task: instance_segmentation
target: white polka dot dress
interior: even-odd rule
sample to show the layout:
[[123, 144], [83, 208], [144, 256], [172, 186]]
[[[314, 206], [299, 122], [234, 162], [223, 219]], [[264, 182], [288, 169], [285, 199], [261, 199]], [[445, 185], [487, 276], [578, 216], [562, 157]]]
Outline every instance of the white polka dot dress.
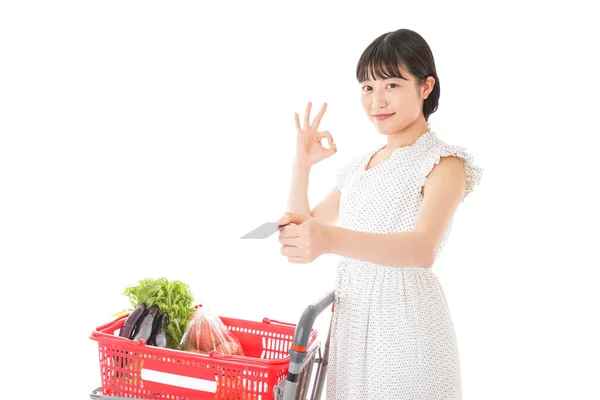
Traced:
[[[459, 357], [453, 325], [442, 287], [431, 268], [384, 266], [342, 256], [337, 268], [335, 310], [333, 316], [326, 393], [327, 400], [462, 400]], [[377, 233], [389, 233], [412, 230], [417, 212], [422, 200], [421, 190], [429, 173], [442, 156], [457, 156], [463, 160], [466, 172], [466, 186], [463, 201], [479, 182], [483, 171], [480, 167], [473, 165], [473, 158], [461, 147], [446, 144], [438, 138], [428, 122], [428, 130], [413, 145], [396, 148], [388, 159], [366, 170], [365, 168], [373, 155], [385, 146], [356, 157], [337, 173], [336, 183], [341, 192], [339, 226], [349, 229]], [[436, 254], [437, 259], [451, 229], [451, 223]]]

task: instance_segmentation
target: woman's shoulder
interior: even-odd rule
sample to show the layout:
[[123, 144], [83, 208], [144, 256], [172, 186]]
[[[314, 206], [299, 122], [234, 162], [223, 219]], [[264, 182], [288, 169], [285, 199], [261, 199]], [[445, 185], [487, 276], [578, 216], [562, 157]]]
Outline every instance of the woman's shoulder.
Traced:
[[466, 184], [463, 199], [474, 190], [476, 186], [480, 184], [484, 169], [479, 165], [475, 163], [475, 158], [472, 152], [465, 147], [457, 144], [447, 142], [436, 135], [435, 140], [425, 153], [424, 160], [422, 164], [423, 171], [422, 178], [424, 185], [426, 177], [429, 173], [440, 161], [442, 157], [455, 156], [461, 160], [465, 169], [465, 174]]

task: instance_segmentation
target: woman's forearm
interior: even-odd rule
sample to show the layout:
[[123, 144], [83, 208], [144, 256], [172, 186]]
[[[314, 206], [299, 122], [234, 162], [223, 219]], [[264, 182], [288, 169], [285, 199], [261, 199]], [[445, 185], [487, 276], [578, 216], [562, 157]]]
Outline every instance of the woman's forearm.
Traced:
[[302, 163], [294, 160], [292, 164], [292, 177], [287, 210], [289, 212], [310, 215], [310, 208], [308, 198], [308, 185], [311, 166]]
[[328, 224], [330, 242], [329, 253], [392, 267], [429, 267], [433, 264], [434, 252], [432, 247], [423, 235], [416, 232], [378, 233], [373, 233], [351, 230]]

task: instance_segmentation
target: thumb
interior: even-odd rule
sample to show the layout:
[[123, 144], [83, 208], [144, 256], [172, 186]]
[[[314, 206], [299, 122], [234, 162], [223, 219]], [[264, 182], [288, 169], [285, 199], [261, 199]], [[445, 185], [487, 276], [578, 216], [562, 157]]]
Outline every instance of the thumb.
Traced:
[[284, 225], [290, 223], [299, 224], [309, 219], [309, 216], [302, 214], [294, 213], [290, 212], [286, 212], [283, 216], [276, 221], [279, 225]]

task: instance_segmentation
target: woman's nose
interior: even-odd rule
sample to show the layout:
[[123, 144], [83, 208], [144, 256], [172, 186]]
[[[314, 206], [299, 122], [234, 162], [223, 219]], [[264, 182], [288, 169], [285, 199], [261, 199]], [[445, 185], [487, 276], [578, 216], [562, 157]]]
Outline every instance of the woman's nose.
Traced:
[[387, 104], [387, 102], [383, 99], [381, 100], [374, 100], [372, 105], [372, 109], [375, 113], [376, 112], [380, 109], [385, 107]]
[[385, 98], [385, 95], [381, 93], [379, 95], [377, 92], [373, 98], [372, 108], [374, 112], [376, 112], [381, 108], [385, 107], [387, 104], [387, 102]]

